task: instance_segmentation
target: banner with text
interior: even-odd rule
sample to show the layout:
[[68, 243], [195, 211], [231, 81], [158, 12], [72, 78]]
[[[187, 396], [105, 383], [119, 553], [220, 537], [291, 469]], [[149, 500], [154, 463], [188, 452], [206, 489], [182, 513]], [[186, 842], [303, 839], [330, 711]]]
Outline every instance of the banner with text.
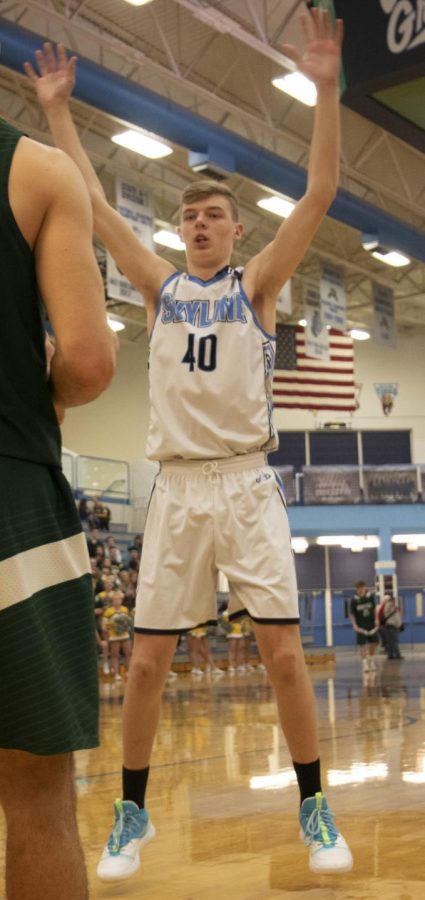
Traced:
[[306, 355], [317, 359], [328, 360], [330, 356], [328, 331], [323, 319], [322, 312], [320, 294], [315, 288], [305, 285], [303, 290], [304, 312], [305, 318], [307, 323], [305, 327], [305, 351]]
[[344, 272], [342, 268], [324, 262], [321, 267], [320, 284], [320, 294], [322, 313], [324, 324], [340, 331], [345, 331], [347, 326], [346, 317], [346, 298], [344, 280]]
[[372, 282], [373, 296], [374, 320], [374, 332], [373, 337], [375, 342], [393, 347], [396, 347], [396, 328], [394, 314], [394, 299], [393, 290], [389, 287], [380, 284], [376, 282]]
[[[154, 249], [153, 235], [154, 231], [154, 218], [150, 195], [144, 188], [123, 178], [116, 178], [116, 209], [129, 225], [141, 244], [150, 250]], [[139, 306], [144, 305], [143, 297], [131, 284], [116, 265], [109, 251], [106, 260], [107, 293], [108, 297]]]
[[364, 498], [366, 502], [375, 504], [384, 503], [415, 503], [418, 499], [418, 490], [417, 467], [413, 465], [394, 465], [390, 466], [363, 466], [363, 480]]
[[303, 467], [303, 489], [304, 505], [310, 505], [320, 504], [327, 505], [356, 504], [361, 502], [361, 495], [359, 473], [359, 467], [341, 466], [313, 466]]

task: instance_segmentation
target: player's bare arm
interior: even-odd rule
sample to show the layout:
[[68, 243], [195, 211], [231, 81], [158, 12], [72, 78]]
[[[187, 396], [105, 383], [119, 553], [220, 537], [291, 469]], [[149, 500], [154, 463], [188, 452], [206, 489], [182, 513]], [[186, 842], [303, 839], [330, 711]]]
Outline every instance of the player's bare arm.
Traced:
[[88, 189], [93, 207], [94, 231], [110, 252], [119, 267], [136, 289], [142, 293], [149, 315], [155, 308], [158, 292], [163, 281], [176, 270], [173, 266], [142, 245], [129, 226], [107, 200], [102, 186], [91, 163], [82, 146], [69, 109], [69, 100], [75, 84], [76, 56], [69, 58], [63, 45], [58, 45], [56, 52], [50, 43], [45, 43], [42, 50], [36, 50], [36, 70], [28, 61], [24, 65], [25, 72], [35, 87], [38, 100], [46, 115], [55, 144], [72, 158], [79, 168]]
[[[103, 285], [92, 245], [92, 215], [89, 197], [78, 169], [66, 155], [56, 149], [44, 146], [27, 138], [22, 138], [15, 153], [9, 183], [9, 198], [16, 221], [24, 237], [34, 253], [38, 286], [55, 334], [55, 351], [50, 361], [50, 373], [54, 399], [59, 408], [84, 404], [91, 401], [105, 389], [114, 372], [116, 352], [116, 339], [107, 325]], [[27, 196], [34, 196], [34, 202], [29, 206]]]
[[246, 292], [254, 304], [264, 327], [269, 331], [274, 331], [275, 302], [279, 291], [298, 266], [336, 194], [338, 186], [340, 143], [339, 106], [339, 76], [343, 25], [341, 20], [337, 20], [333, 28], [326, 10], [316, 9], [300, 18], [304, 37], [304, 51], [302, 55], [291, 45], [284, 45], [283, 50], [296, 64], [299, 70], [315, 83], [318, 92], [308, 170], [307, 189], [288, 219], [283, 222], [273, 241], [247, 264], [244, 274], [244, 284]]

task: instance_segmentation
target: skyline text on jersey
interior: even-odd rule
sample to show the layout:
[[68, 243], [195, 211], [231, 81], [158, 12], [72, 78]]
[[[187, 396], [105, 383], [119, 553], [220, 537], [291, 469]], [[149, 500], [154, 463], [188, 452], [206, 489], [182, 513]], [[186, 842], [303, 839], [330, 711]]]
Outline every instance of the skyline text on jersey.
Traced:
[[161, 300], [161, 320], [163, 324], [187, 323], [195, 327], [206, 328], [217, 322], [240, 322], [246, 324], [247, 320], [241, 295], [237, 293], [213, 301], [212, 308], [209, 299], [199, 299], [183, 301], [176, 300], [172, 294], [164, 293]]

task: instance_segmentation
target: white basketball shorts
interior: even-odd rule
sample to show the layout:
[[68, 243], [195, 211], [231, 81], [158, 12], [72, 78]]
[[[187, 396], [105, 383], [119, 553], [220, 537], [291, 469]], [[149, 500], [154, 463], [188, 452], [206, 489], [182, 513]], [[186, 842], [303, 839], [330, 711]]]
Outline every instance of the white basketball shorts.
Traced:
[[152, 490], [144, 536], [135, 615], [135, 632], [179, 634], [202, 624], [214, 624], [217, 620], [216, 586], [218, 569], [226, 575], [229, 583], [229, 619], [248, 613], [256, 623], [299, 624], [297, 587], [288, 520], [281, 481], [273, 469], [267, 465], [263, 452], [248, 455], [208, 461], [183, 460], [163, 463]]

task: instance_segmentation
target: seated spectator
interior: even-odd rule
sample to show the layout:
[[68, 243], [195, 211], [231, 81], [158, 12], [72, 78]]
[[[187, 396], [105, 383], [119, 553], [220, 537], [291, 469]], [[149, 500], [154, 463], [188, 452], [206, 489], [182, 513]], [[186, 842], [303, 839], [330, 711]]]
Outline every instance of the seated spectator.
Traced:
[[114, 577], [112, 575], [108, 575], [102, 578], [101, 583], [101, 590], [97, 593], [96, 598], [102, 605], [103, 610], [112, 605], [112, 598], [116, 588]]
[[82, 497], [78, 503], [78, 510], [81, 522], [84, 528], [91, 529], [96, 529], [98, 526], [97, 520], [93, 512], [93, 500]]
[[133, 539], [132, 543], [127, 548], [130, 553], [132, 549], [134, 549], [138, 550], [139, 554], [141, 555], [143, 544], [143, 535], [141, 534], [136, 534]]
[[116, 545], [115, 540], [113, 536], [108, 536], [106, 539], [105, 552], [107, 557], [112, 558], [110, 559], [119, 564], [123, 563], [122, 562], [122, 553]]
[[114, 545], [109, 545], [111, 546], [105, 548], [107, 554], [106, 559], [112, 571], [116, 574], [121, 570], [122, 566], [122, 555], [120, 550]]
[[109, 531], [109, 525], [111, 514], [110, 509], [102, 502], [100, 498], [94, 496], [93, 501], [93, 514], [97, 521], [98, 528], [101, 530], [105, 530]]
[[80, 498], [78, 505], [78, 510], [79, 516], [83, 526], [87, 525], [88, 528], [90, 522], [88, 521], [90, 512], [87, 505], [87, 498]]
[[129, 552], [130, 555], [128, 561], [124, 564], [123, 568], [127, 570], [132, 570], [138, 572], [140, 565], [140, 552], [134, 547], [132, 547]]
[[98, 562], [99, 567], [103, 568], [105, 560], [105, 550], [103, 545], [98, 545], [95, 551], [94, 559]]
[[128, 609], [123, 603], [124, 597], [123, 592], [119, 590], [115, 590], [112, 594], [111, 599], [111, 604], [105, 609], [103, 621], [108, 633], [108, 638], [111, 651], [111, 661], [112, 671], [116, 681], [121, 680], [119, 670], [120, 650], [124, 655], [125, 670], [128, 672], [131, 650], [131, 639], [132, 619]]
[[91, 568], [92, 586], [94, 595], [97, 595], [103, 588], [103, 583], [101, 579], [101, 572], [97, 565], [95, 558], [91, 558]]
[[96, 551], [99, 547], [104, 549], [104, 544], [99, 537], [99, 533], [97, 529], [93, 529], [90, 535], [87, 539], [87, 545], [90, 558], [96, 557]]
[[119, 576], [120, 587], [124, 594], [124, 603], [132, 613], [135, 607], [137, 588], [137, 572], [125, 570], [124, 569], [120, 571]]

